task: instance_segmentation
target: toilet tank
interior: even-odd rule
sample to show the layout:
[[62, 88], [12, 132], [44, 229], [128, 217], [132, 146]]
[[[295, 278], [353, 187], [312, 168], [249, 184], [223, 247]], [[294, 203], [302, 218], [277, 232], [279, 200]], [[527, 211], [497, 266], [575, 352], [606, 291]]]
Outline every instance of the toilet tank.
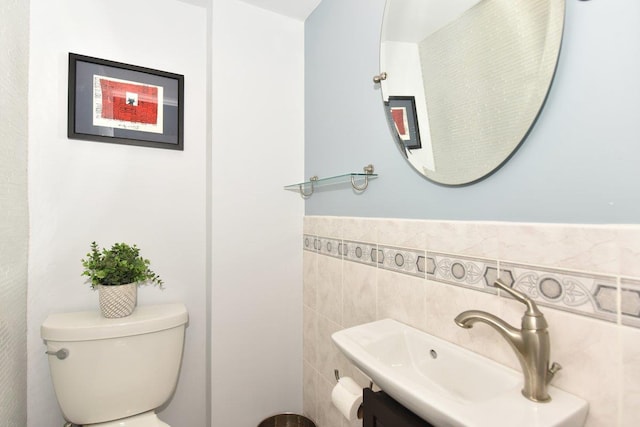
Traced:
[[184, 341], [184, 331], [188, 318], [186, 307], [182, 304], [138, 306], [132, 315], [123, 318], [109, 319], [102, 317], [98, 311], [50, 314], [41, 327], [41, 335], [46, 343], [48, 353], [63, 349], [68, 350], [68, 356], [62, 360], [52, 354], [48, 355], [51, 377], [58, 402], [66, 419], [75, 424], [91, 424], [123, 418], [154, 409], [162, 405], [171, 397], [176, 385], [180, 368]]

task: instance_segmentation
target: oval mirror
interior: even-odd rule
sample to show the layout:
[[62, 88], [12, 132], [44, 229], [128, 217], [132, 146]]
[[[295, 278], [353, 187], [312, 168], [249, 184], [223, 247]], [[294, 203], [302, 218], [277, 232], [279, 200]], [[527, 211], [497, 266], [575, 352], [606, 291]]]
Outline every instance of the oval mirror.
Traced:
[[524, 140], [542, 108], [554, 75], [560, 48], [564, 18], [564, 0], [387, 0], [383, 23], [380, 52], [382, 79], [380, 83], [387, 116], [395, 140], [408, 162], [425, 177], [437, 183], [453, 186], [471, 184], [489, 175], [506, 162]]

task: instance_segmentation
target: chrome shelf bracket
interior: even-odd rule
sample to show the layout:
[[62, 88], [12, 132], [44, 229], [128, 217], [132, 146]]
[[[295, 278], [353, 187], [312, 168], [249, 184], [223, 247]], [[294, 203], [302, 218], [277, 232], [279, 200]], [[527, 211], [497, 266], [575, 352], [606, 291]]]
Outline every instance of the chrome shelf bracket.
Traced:
[[318, 181], [319, 178], [316, 176], [314, 176], [310, 178], [308, 183], [310, 184], [310, 191], [306, 194], [304, 190], [304, 185], [307, 183], [302, 183], [298, 185], [299, 191], [300, 194], [303, 199], [307, 199], [308, 198], [313, 194], [314, 190], [314, 183]]
[[369, 175], [373, 174], [374, 170], [374, 167], [371, 163], [363, 168], [364, 173], [365, 171], [364, 180], [364, 184], [358, 185], [356, 184], [355, 179], [355, 175], [351, 175], [351, 184], [353, 188], [357, 191], [361, 192], [367, 189], [369, 181]]
[[308, 181], [295, 184], [288, 185], [283, 188], [287, 190], [297, 191], [304, 200], [310, 197], [318, 187], [340, 184], [350, 182], [353, 189], [358, 192], [362, 192], [367, 189], [370, 180], [377, 177], [378, 175], [374, 173], [374, 166], [370, 164], [363, 168], [364, 172], [356, 173], [350, 173], [322, 178], [316, 176], [310, 177]]

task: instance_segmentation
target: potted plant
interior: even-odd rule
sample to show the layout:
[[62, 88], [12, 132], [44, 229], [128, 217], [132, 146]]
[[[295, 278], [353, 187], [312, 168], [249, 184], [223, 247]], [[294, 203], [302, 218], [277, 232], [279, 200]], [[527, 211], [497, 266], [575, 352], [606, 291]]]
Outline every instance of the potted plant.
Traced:
[[84, 268], [82, 275], [87, 276], [92, 288], [98, 290], [99, 296], [100, 308], [103, 316], [109, 318], [125, 317], [132, 313], [137, 303], [137, 286], [150, 283], [163, 288], [163, 282], [157, 274], [150, 269], [150, 261], [140, 256], [140, 250], [135, 244], [131, 246], [125, 243], [116, 243], [109, 249], [100, 249], [95, 241], [91, 243], [91, 250], [81, 262]]

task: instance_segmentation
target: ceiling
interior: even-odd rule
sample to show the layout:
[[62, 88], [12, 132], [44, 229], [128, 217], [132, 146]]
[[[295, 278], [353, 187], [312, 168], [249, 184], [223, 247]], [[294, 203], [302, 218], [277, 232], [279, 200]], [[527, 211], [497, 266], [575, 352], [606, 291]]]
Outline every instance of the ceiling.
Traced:
[[[319, 4], [323, 0], [239, 0], [241, 1], [263, 9], [269, 10], [279, 14], [291, 17], [300, 20], [305, 20], [309, 15]], [[202, 7], [206, 7], [214, 0], [179, 0], [187, 3]]]

